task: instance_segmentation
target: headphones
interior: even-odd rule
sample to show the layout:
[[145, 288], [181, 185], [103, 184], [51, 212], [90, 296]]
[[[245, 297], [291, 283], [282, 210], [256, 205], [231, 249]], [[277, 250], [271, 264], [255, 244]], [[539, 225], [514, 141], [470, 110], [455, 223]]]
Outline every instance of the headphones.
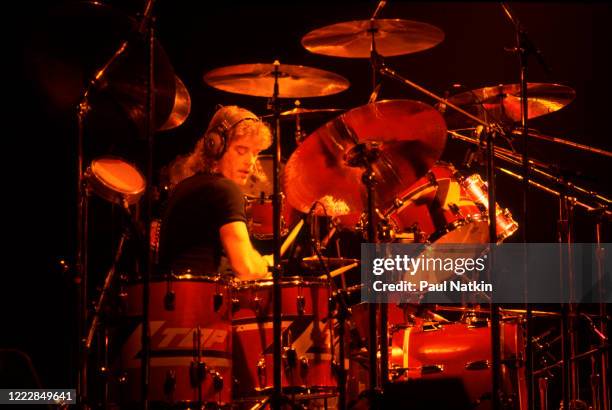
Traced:
[[204, 154], [209, 158], [219, 161], [227, 149], [228, 135], [229, 131], [242, 122], [246, 120], [261, 121], [256, 115], [247, 110], [237, 106], [220, 106], [219, 104], [218, 109], [211, 119], [209, 126], [204, 136]]

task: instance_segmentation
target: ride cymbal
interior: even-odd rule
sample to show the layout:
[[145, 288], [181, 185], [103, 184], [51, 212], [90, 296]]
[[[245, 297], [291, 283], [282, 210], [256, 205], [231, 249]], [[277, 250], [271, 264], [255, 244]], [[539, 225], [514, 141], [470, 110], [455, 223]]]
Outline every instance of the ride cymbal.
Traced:
[[440, 43], [444, 38], [443, 31], [432, 25], [416, 21], [397, 19], [381, 19], [379, 20], [361, 20], [338, 23], [313, 30], [304, 36], [301, 42], [304, 47], [312, 53], [338, 57], [359, 58], [369, 58], [371, 54], [372, 32], [374, 35], [374, 40], [377, 53], [384, 57], [408, 54], [428, 49]]
[[[275, 77], [273, 64], [243, 64], [213, 69], [204, 75], [204, 81], [210, 86], [227, 92], [260, 97], [272, 97], [274, 88]], [[349, 88], [349, 81], [340, 75], [324, 70], [297, 65], [291, 65], [281, 64], [279, 68], [279, 98], [298, 98], [326, 96], [341, 92]]]
[[[360, 215], [367, 205], [366, 188], [362, 181], [364, 169], [348, 165], [347, 158], [361, 144], [377, 144], [378, 158], [372, 165], [376, 175], [376, 205], [385, 209], [402, 189], [408, 187], [425, 174], [440, 156], [444, 148], [446, 139], [446, 124], [440, 113], [429, 105], [414, 100], [387, 100], [366, 105], [350, 110], [324, 125], [306, 138], [290, 157], [285, 167], [284, 180], [284, 191], [290, 204], [301, 212], [308, 212], [314, 202], [318, 201], [325, 205], [327, 216]], [[325, 214], [319, 205], [316, 209], [319, 215]]]
[[[521, 107], [520, 84], [512, 84], [487, 87], [468, 91], [450, 97], [448, 101], [460, 107], [487, 122], [515, 123], [521, 121]], [[558, 84], [546, 83], [528, 83], [527, 91], [528, 107], [528, 120], [557, 111], [569, 104], [575, 97], [575, 92], [572, 88]], [[459, 128], [465, 126], [473, 125], [474, 121], [463, 115], [451, 109], [447, 109], [447, 121], [450, 128]]]

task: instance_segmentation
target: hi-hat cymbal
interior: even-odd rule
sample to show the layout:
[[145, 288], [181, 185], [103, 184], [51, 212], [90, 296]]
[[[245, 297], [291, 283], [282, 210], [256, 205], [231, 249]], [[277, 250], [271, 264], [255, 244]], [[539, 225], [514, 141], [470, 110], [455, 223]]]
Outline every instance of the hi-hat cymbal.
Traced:
[[[285, 167], [284, 191], [290, 204], [301, 212], [308, 212], [314, 202], [319, 201], [325, 206], [328, 216], [361, 215], [367, 202], [366, 189], [362, 181], [363, 169], [349, 166], [345, 158], [359, 144], [376, 141], [379, 145], [379, 158], [373, 165], [377, 180], [376, 189], [377, 206], [382, 207], [389, 205], [401, 190], [409, 186], [426, 173], [440, 156], [444, 148], [446, 139], [446, 124], [441, 114], [432, 107], [421, 102], [409, 100], [387, 100], [366, 105], [350, 110], [324, 125], [306, 138], [290, 157]], [[317, 212], [323, 216], [323, 211], [319, 205]]]
[[[297, 65], [290, 65], [282, 64], [279, 68], [279, 98], [294, 98], [317, 97], [335, 94], [345, 90], [350, 86], [349, 81], [340, 75], [324, 70]], [[209, 85], [220, 90], [245, 95], [261, 97], [271, 97], [273, 94], [275, 78], [273, 64], [243, 64], [213, 69], [204, 75], [204, 81]]]
[[412, 53], [428, 49], [440, 43], [444, 38], [443, 31], [429, 24], [415, 21], [396, 19], [381, 19], [379, 20], [363, 20], [344, 22], [327, 26], [311, 31], [302, 38], [302, 45], [308, 50], [314, 53], [339, 57], [362, 58], [369, 58], [371, 53], [372, 31], [374, 34], [374, 40], [377, 53], [382, 56], [394, 56]]
[[[484, 120], [506, 123], [520, 122], [521, 116], [520, 84], [512, 84], [487, 87], [468, 91], [450, 97], [448, 101]], [[546, 83], [528, 83], [527, 91], [528, 107], [528, 118], [531, 119], [557, 111], [569, 104], [575, 97], [575, 92], [572, 88], [558, 84]], [[475, 124], [469, 118], [451, 109], [447, 109], [447, 121], [450, 127], [455, 128]]]

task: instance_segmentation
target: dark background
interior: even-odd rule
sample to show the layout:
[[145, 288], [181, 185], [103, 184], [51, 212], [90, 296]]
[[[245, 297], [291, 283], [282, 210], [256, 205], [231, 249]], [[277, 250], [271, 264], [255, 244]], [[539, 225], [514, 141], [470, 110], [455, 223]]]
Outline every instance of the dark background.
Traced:
[[[15, 14], [5, 16], [11, 42], [19, 51], [9, 60], [16, 73], [6, 78], [5, 105], [12, 109], [4, 116], [4, 183], [5, 260], [0, 347], [16, 347], [30, 354], [45, 387], [73, 387], [74, 308], [70, 272], [64, 273], [57, 262], [62, 259], [74, 264], [76, 217], [76, 102], [86, 80], [110, 57], [123, 36], [126, 21], [118, 11], [133, 15], [143, 7], [139, 2], [117, 2], [113, 11], [95, 14], [63, 2], [22, 2]], [[192, 98], [192, 112], [182, 127], [155, 135], [155, 171], [178, 155], [189, 151], [206, 126], [216, 104], [239, 104], [259, 114], [266, 114], [266, 99], [229, 94], [211, 88], [202, 82], [203, 74], [217, 67], [249, 63], [269, 63], [278, 58], [282, 63], [303, 65], [329, 70], [347, 77], [351, 89], [334, 96], [301, 100], [304, 107], [334, 107], [351, 109], [365, 104], [371, 91], [368, 60], [335, 58], [311, 54], [302, 47], [299, 40], [311, 30], [334, 23], [369, 18], [376, 6], [376, 2], [221, 2], [159, 1], [156, 8], [157, 36]], [[576, 99], [564, 109], [529, 122], [530, 126], [550, 135], [609, 150], [612, 146], [609, 129], [610, 107], [610, 49], [606, 34], [611, 20], [610, 5], [602, 3], [523, 3], [511, 4], [553, 71], [549, 76], [533, 58], [529, 65], [529, 81], [565, 84], [576, 90]], [[470, 89], [518, 82], [518, 58], [503, 49], [514, 45], [513, 30], [498, 3], [390, 2], [379, 17], [423, 21], [443, 29], [446, 39], [434, 48], [414, 54], [386, 59], [398, 73], [440, 95], [457, 82]], [[531, 155], [581, 174], [573, 181], [610, 196], [610, 160], [549, 144], [533, 143]], [[90, 280], [94, 287], [101, 285], [118, 237], [117, 211], [96, 197], [92, 201], [92, 258]], [[119, 116], [90, 127], [87, 136], [87, 159], [117, 151], [142, 166], [142, 145]], [[558, 201], [548, 194], [532, 191], [528, 236], [531, 242], [555, 242]], [[511, 210], [520, 225], [521, 184], [502, 175], [498, 179], [498, 204]], [[414, 99], [433, 105], [433, 101], [415, 91], [384, 78], [379, 99], [396, 98]], [[594, 242], [593, 219], [580, 209], [576, 211], [576, 242]], [[468, 146], [450, 141], [443, 157], [459, 167]], [[288, 159], [294, 146], [291, 122], [283, 125], [283, 155]], [[308, 134], [333, 117], [304, 121]], [[116, 141], [124, 141], [130, 149], [117, 148]]]

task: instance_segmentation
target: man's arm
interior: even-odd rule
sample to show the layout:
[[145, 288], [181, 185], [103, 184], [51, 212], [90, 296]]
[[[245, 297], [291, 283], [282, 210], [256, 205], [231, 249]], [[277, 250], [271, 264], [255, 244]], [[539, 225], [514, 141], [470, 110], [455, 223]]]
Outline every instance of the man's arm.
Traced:
[[245, 223], [241, 221], [234, 221], [221, 226], [220, 231], [220, 236], [222, 244], [232, 267], [240, 280], [251, 280], [256, 279], [269, 278], [268, 265], [266, 261], [252, 246]]

